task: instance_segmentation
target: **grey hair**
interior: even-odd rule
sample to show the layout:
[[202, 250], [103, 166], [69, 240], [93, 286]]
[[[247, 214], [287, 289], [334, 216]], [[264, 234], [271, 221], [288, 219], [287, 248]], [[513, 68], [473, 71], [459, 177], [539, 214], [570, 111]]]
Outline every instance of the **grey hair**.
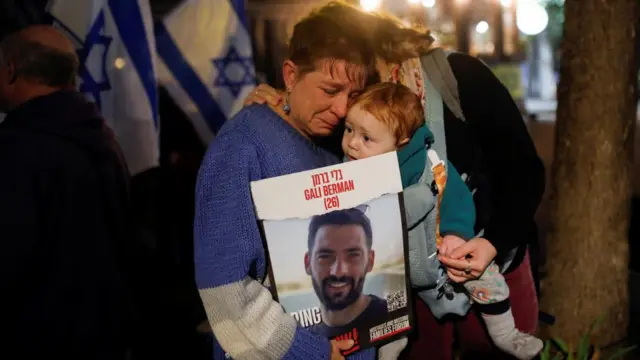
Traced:
[[18, 35], [9, 35], [0, 44], [0, 63], [5, 64], [12, 64], [15, 69], [15, 75], [33, 83], [54, 87], [61, 87], [74, 86], [76, 81], [76, 77], [78, 73], [79, 61], [76, 54], [62, 51], [56, 49], [34, 41], [26, 40]]

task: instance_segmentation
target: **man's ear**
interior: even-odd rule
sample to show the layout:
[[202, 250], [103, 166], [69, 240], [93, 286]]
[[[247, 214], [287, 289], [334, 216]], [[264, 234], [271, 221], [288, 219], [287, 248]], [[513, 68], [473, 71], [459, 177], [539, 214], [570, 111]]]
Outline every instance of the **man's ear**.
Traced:
[[311, 266], [310, 262], [309, 253], [307, 253], [309, 252], [305, 253], [304, 260], [305, 270], [307, 274], [311, 276]]
[[368, 262], [366, 270], [367, 273], [371, 271], [372, 271], [373, 267], [374, 267], [375, 255], [375, 251], [370, 249], [369, 251], [368, 258]]
[[397, 144], [397, 146], [398, 148], [403, 146], [407, 144], [410, 140], [409, 138], [405, 138], [400, 140], [399, 140]]
[[10, 85], [14, 84], [17, 80], [17, 75], [15, 70], [15, 66], [11, 63], [10, 62], [3, 65], [5, 66], [0, 67], [5, 74], [4, 74], [7, 80], [8, 78], [8, 83], [6, 84]]
[[286, 60], [283, 64], [282, 72], [283, 74], [283, 79], [285, 84], [285, 88], [289, 91], [295, 84], [297, 80], [298, 74], [298, 66], [290, 60]]

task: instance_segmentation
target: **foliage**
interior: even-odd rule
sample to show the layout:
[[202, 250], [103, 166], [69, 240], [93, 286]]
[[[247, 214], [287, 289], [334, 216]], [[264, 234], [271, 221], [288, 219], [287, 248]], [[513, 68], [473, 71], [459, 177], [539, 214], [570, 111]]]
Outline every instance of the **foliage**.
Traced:
[[594, 321], [588, 330], [581, 338], [576, 352], [574, 350], [572, 344], [568, 344], [559, 338], [555, 338], [550, 341], [548, 339], [540, 356], [540, 360], [608, 360], [621, 359], [627, 354], [634, 350], [636, 346], [627, 347], [618, 350], [605, 359], [602, 359], [602, 351], [598, 346], [593, 343], [592, 335], [595, 328], [601, 324], [606, 316], [601, 316]]

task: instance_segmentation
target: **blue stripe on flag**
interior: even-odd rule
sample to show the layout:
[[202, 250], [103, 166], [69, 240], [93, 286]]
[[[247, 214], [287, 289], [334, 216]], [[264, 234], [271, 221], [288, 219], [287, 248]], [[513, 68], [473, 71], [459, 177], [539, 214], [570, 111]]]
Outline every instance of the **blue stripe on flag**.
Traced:
[[156, 130], [158, 127], [158, 97], [155, 76], [153, 69], [151, 49], [150, 49], [144, 24], [144, 20], [139, 5], [138, 0], [109, 0], [109, 6], [116, 25], [120, 34], [120, 37], [125, 46], [132, 61], [139, 75], [152, 109], [153, 119]]
[[238, 18], [243, 25], [246, 30], [249, 31], [249, 26], [248, 28], [247, 20], [244, 7], [245, 7], [245, 0], [228, 0], [235, 11], [235, 12]]
[[159, 21], [155, 23], [155, 32], [157, 52], [172, 73], [174, 77], [195, 104], [211, 131], [215, 134], [222, 126], [227, 118], [211, 95], [206, 86], [202, 82], [180, 51], [163, 23]]

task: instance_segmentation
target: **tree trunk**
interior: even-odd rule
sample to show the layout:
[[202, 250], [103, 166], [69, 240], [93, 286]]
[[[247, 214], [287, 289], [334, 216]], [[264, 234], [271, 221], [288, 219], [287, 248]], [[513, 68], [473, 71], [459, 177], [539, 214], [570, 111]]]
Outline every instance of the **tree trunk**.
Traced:
[[595, 338], [602, 346], [626, 338], [628, 322], [628, 234], [633, 135], [636, 115], [635, 106], [636, 69], [635, 30], [638, 13], [638, 0], [565, 0], [565, 21], [557, 116], [555, 157], [553, 172], [551, 209], [553, 223], [548, 244], [548, 277], [545, 283], [541, 309], [556, 316], [557, 324], [544, 330], [550, 335], [557, 336], [576, 345], [579, 338], [599, 315], [606, 314], [607, 318], [596, 332]]

